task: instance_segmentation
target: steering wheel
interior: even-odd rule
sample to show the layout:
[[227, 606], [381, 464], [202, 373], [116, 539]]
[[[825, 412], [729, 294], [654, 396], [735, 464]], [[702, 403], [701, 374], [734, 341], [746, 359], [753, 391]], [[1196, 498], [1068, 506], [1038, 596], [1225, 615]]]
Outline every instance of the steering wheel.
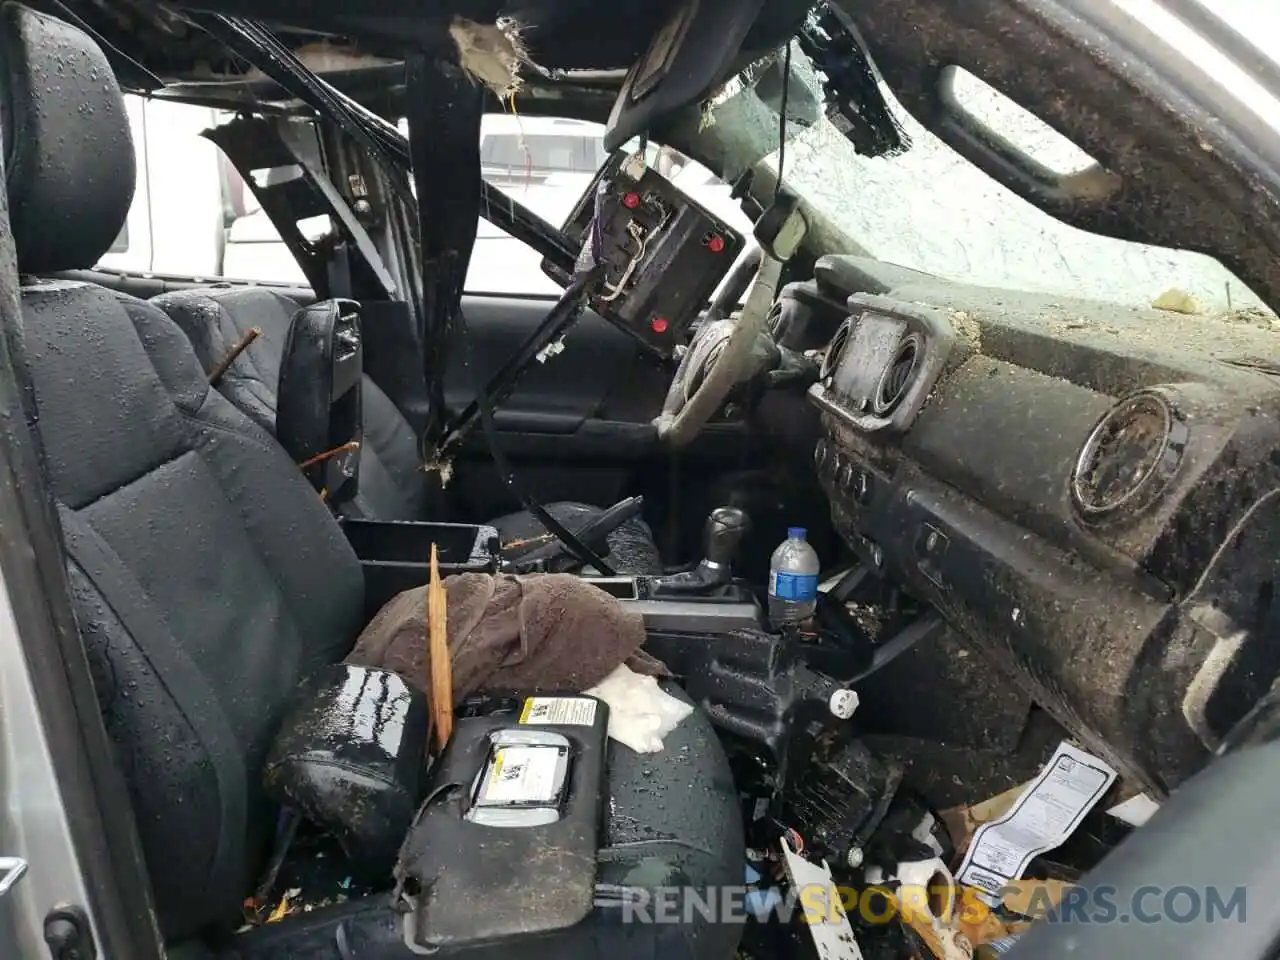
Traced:
[[[738, 317], [718, 316], [714, 305], [681, 359], [668, 391], [661, 414], [654, 421], [659, 439], [676, 447], [684, 446], [694, 438], [723, 404], [733, 387], [750, 375], [759, 363], [753, 348], [765, 327], [770, 308], [774, 300], [782, 266], [781, 261], [761, 254], [744, 308]], [[749, 258], [742, 264], [752, 264], [753, 260]], [[724, 299], [723, 295], [717, 299], [717, 306]], [[731, 279], [725, 290], [734, 286]]]

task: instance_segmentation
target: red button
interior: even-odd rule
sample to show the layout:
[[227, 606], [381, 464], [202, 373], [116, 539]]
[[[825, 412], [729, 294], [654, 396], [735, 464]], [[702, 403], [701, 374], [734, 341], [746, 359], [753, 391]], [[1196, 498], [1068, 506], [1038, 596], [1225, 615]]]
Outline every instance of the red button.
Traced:
[[640, 203], [640, 196], [634, 192], [629, 192], [623, 196], [623, 205], [629, 209], [634, 209], [638, 207]]
[[663, 317], [654, 317], [650, 325], [653, 332], [658, 335], [665, 334], [669, 328], [669, 321]]
[[719, 253], [723, 251], [725, 247], [725, 241], [720, 235], [713, 235], [708, 242], [708, 248], [714, 253]]

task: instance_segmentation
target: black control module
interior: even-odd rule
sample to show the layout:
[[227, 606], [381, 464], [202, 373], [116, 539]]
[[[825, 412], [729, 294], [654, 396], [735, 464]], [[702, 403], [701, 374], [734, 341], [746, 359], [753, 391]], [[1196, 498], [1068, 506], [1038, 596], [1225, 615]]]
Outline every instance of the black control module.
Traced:
[[[703, 208], [645, 163], [643, 154], [614, 154], [578, 202], [563, 230], [580, 251], [579, 270], [603, 263], [606, 271], [601, 290], [590, 299], [591, 308], [665, 357], [672, 355], [681, 334], [702, 310], [743, 249], [744, 237]], [[566, 286], [573, 278], [545, 259], [542, 270]]]

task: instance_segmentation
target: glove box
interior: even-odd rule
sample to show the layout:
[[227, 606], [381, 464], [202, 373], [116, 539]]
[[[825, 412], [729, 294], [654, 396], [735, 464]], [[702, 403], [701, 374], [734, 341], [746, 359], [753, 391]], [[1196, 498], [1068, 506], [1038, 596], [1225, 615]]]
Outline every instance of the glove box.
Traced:
[[421, 586], [429, 580], [429, 563], [432, 544], [437, 546], [440, 576], [471, 572], [496, 573], [501, 563], [499, 535], [494, 527], [484, 525], [353, 519], [342, 519], [342, 527], [362, 566], [365, 580], [367, 613], [371, 616], [393, 597], [406, 590]]

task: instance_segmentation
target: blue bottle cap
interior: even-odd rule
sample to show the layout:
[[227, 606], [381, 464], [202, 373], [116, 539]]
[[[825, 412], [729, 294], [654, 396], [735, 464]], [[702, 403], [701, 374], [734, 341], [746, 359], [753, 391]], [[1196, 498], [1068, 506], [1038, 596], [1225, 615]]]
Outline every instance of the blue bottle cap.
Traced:
[[806, 528], [800, 527], [789, 527], [787, 533], [788, 539], [799, 539], [803, 540], [806, 538], [807, 532]]

